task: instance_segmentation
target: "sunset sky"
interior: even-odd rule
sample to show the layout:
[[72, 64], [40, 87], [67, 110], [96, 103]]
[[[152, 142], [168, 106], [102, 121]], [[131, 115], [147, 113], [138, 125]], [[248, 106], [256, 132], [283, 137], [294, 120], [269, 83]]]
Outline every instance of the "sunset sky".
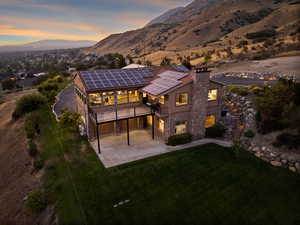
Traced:
[[142, 27], [150, 20], [171, 8], [185, 5], [192, 0], [0, 0], [0, 45], [18, 44], [45, 39], [89, 40], [93, 40], [98, 41], [110, 34], [138, 28]]

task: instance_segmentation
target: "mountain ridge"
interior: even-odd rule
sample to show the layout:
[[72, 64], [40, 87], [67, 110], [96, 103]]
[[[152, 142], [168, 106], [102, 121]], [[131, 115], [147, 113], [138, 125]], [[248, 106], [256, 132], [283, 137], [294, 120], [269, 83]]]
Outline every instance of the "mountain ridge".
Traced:
[[32, 51], [53, 50], [61, 49], [78, 48], [89, 47], [96, 44], [97, 43], [96, 41], [84, 40], [72, 40], [54, 39], [51, 39], [47, 40], [42, 40], [16, 45], [6, 45], [0, 46], [0, 52], [13, 52]]

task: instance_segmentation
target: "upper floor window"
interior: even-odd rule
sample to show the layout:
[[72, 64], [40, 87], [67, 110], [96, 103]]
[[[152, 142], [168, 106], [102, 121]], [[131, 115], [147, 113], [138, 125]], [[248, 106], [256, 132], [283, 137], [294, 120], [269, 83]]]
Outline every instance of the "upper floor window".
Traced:
[[159, 103], [161, 104], [165, 104], [165, 97], [163, 96], [162, 95], [159, 99]]
[[218, 93], [217, 89], [211, 89], [213, 90], [209, 90], [208, 93], [208, 101], [212, 101], [217, 100], [217, 93], [218, 95], [217, 91]]
[[137, 90], [133, 90], [135, 91], [131, 91], [127, 92], [129, 93], [129, 102], [138, 102], [139, 100], [139, 94]]
[[101, 93], [103, 94], [103, 101], [104, 105], [113, 105], [115, 102], [115, 97], [114, 92], [105, 92]]
[[102, 102], [102, 98], [101, 93], [92, 93], [94, 94], [89, 94], [89, 102], [92, 104], [101, 104]]
[[177, 94], [176, 97], [176, 106], [184, 105], [188, 104], [188, 94], [186, 93], [179, 93], [181, 94]]
[[126, 89], [125, 91], [118, 91], [117, 94], [117, 103], [120, 104], [124, 103], [128, 103], [128, 97]]

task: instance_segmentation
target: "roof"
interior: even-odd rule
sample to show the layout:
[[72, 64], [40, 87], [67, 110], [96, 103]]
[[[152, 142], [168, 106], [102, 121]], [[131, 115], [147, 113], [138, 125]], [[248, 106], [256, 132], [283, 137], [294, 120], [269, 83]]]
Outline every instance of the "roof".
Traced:
[[111, 89], [129, 87], [141, 87], [147, 84], [144, 78], [150, 78], [154, 77], [152, 68], [148, 67], [143, 67], [145, 68], [125, 69], [126, 70], [120, 69], [107, 70], [85, 71], [81, 71], [78, 73], [80, 77], [85, 85], [88, 91], [102, 89]]
[[154, 79], [159, 75], [167, 71], [170, 73], [182, 74], [183, 73], [178, 71], [188, 70], [183, 66], [170, 66], [162, 67], [154, 66], [152, 67], [131, 68], [123, 69], [100, 70], [92, 71], [79, 71], [77, 74], [79, 75], [87, 90], [88, 91], [105, 90], [123, 88], [137, 87], [140, 88], [146, 86], [150, 81]]
[[136, 64], [130, 64], [126, 66], [121, 69], [128, 69], [137, 68], [141, 68], [146, 67], [144, 65]]
[[158, 96], [176, 87], [181, 84], [183, 84], [183, 81], [179, 80], [181, 79], [189, 75], [188, 74], [188, 73], [177, 72], [173, 71], [166, 71], [158, 75], [160, 77], [150, 82], [152, 83], [148, 85], [141, 90], [143, 91], [150, 94], [151, 95]]

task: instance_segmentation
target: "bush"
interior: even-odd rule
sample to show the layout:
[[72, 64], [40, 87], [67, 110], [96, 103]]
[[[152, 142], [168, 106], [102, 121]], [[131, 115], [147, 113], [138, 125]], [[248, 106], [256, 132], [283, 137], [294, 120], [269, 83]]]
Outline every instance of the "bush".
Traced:
[[64, 110], [61, 115], [59, 119], [60, 119], [60, 125], [65, 129], [71, 132], [77, 132], [79, 128], [80, 120], [80, 114], [76, 113], [73, 113], [69, 111], [65, 110]]
[[45, 192], [38, 190], [30, 192], [26, 201], [26, 205], [31, 211], [35, 213], [39, 213], [46, 208], [47, 204], [47, 200]]
[[47, 102], [46, 101], [45, 97], [40, 94], [32, 94], [24, 96], [22, 98], [17, 101], [15, 110], [13, 113], [13, 119], [17, 119], [25, 114], [33, 111], [38, 109], [43, 105]]
[[16, 80], [10, 79], [9, 78], [2, 81], [2, 86], [3, 90], [11, 90], [15, 88], [16, 86]]
[[30, 140], [28, 144], [28, 152], [30, 156], [35, 157], [37, 154], [38, 153], [37, 146], [33, 140]]
[[33, 163], [34, 169], [39, 170], [43, 168], [44, 166], [44, 160], [41, 158], [36, 158]]
[[180, 145], [188, 143], [192, 141], [192, 135], [188, 133], [184, 133], [186, 134], [182, 134], [174, 135], [169, 137], [168, 140], [167, 144], [173, 146]]
[[225, 133], [225, 129], [221, 124], [217, 124], [211, 127], [207, 128], [206, 129], [206, 136], [209, 137], [214, 138], [219, 137], [223, 137]]
[[286, 146], [290, 149], [295, 149], [299, 147], [300, 145], [300, 135], [294, 135], [286, 132], [281, 134], [276, 137], [276, 142], [273, 143], [273, 146], [279, 147], [282, 146]]
[[249, 130], [245, 132], [244, 135], [245, 137], [252, 138], [256, 135], [255, 134], [252, 130]]
[[237, 94], [241, 96], [247, 96], [249, 93], [248, 87], [244, 86], [234, 85], [232, 85], [227, 87], [226, 86], [225, 91], [231, 92]]

